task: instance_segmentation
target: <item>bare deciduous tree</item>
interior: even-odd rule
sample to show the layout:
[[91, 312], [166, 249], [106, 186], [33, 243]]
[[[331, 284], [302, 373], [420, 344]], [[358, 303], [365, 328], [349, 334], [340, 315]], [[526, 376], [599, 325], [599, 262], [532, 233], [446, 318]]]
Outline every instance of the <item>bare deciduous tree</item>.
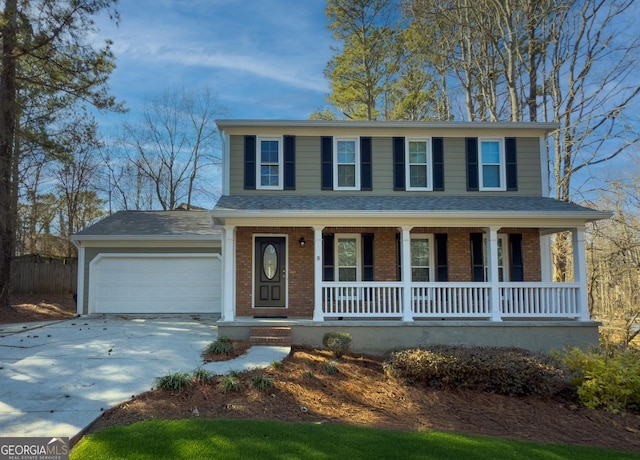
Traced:
[[[208, 170], [220, 162], [215, 149], [218, 134], [215, 125], [215, 117], [224, 111], [210, 91], [194, 92], [183, 89], [168, 91], [145, 104], [142, 121], [136, 124], [126, 124], [123, 131], [122, 140], [128, 158], [136, 173], [137, 190], [141, 189], [139, 180], [148, 181], [154, 189], [155, 201], [163, 210], [173, 209], [184, 200], [188, 208], [192, 206], [195, 192], [209, 193], [211, 186], [199, 188], [199, 179]], [[121, 173], [127, 172], [121, 168]]]

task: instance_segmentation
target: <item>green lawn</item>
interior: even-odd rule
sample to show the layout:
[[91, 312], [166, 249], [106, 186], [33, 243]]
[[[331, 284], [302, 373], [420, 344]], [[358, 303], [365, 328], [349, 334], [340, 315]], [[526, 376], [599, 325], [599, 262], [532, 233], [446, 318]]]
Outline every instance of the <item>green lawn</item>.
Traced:
[[210, 419], [197, 420], [149, 421], [127, 426], [115, 426], [86, 437], [79, 442], [71, 453], [71, 460], [129, 459], [300, 459], [422, 459], [578, 459], [639, 459], [640, 455], [600, 449], [540, 444], [438, 432], [411, 433], [331, 424], [312, 424]]

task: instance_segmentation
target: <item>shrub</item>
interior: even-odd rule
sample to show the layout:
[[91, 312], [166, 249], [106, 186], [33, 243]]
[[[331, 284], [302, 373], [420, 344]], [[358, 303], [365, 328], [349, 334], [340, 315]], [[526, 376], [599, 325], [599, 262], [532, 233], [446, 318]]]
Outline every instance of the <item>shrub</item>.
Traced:
[[193, 371], [192, 375], [194, 381], [200, 384], [207, 384], [214, 380], [215, 376], [215, 375], [201, 368], [197, 368], [197, 369]]
[[327, 349], [334, 353], [337, 358], [339, 358], [349, 351], [352, 340], [351, 335], [347, 333], [339, 332], [328, 332], [323, 337], [323, 346]]
[[275, 360], [270, 363], [270, 367], [274, 369], [280, 369], [283, 365], [284, 364], [280, 361]]
[[234, 346], [232, 341], [227, 337], [220, 337], [219, 339], [212, 343], [207, 347], [206, 352], [208, 352], [217, 355], [227, 354], [228, 355], [234, 352]]
[[516, 348], [486, 347], [446, 346], [435, 345], [424, 349], [411, 349], [394, 352], [384, 364], [385, 371], [392, 376], [402, 378], [412, 383], [443, 389], [471, 389], [514, 396], [535, 395], [547, 395], [556, 393], [565, 385], [558, 363], [551, 356]]
[[578, 348], [564, 349], [564, 356], [558, 353], [571, 373], [573, 383], [577, 386], [577, 392], [581, 403], [590, 408], [603, 408], [612, 412], [618, 412], [625, 409], [640, 409], [640, 352], [633, 349], [615, 350], [608, 353], [602, 350], [586, 352]]
[[272, 387], [274, 383], [274, 379], [264, 374], [258, 374], [253, 376], [251, 380], [255, 388], [261, 391], [265, 391]]
[[182, 391], [192, 386], [192, 374], [185, 372], [174, 372], [176, 373], [166, 375], [161, 377], [157, 377], [154, 381], [154, 388], [158, 389], [174, 391]]
[[239, 392], [241, 389], [241, 384], [236, 374], [232, 374], [225, 376], [221, 379], [220, 386], [222, 390], [225, 394], [231, 391], [235, 392]]
[[325, 368], [325, 372], [330, 375], [334, 375], [340, 372], [339, 369], [338, 364], [334, 361], [329, 362], [325, 363], [324, 368]]

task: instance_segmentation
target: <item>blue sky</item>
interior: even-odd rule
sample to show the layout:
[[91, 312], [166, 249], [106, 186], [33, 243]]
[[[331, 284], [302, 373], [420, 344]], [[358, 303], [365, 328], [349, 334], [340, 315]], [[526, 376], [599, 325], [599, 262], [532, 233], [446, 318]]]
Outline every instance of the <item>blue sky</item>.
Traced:
[[113, 40], [117, 67], [111, 76], [110, 87], [117, 100], [124, 100], [131, 113], [124, 116], [100, 116], [101, 126], [108, 129], [120, 119], [133, 116], [145, 99], [175, 88], [210, 88], [221, 103], [229, 109], [228, 118], [247, 118], [305, 119], [313, 112], [324, 107], [328, 84], [323, 75], [324, 67], [333, 54], [330, 46], [335, 45], [328, 30], [324, 10], [327, 2], [323, 0], [121, 0], [119, 4], [120, 22], [117, 26], [103, 18], [98, 23], [100, 30], [97, 40], [108, 38]]

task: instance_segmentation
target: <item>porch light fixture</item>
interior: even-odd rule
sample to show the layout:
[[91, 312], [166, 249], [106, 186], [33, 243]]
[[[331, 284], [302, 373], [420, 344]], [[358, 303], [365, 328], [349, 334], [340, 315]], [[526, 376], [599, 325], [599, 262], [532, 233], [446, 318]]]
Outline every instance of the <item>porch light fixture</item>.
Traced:
[[305, 244], [305, 240], [304, 237], [301, 237], [298, 241], [301, 248], [304, 248]]

